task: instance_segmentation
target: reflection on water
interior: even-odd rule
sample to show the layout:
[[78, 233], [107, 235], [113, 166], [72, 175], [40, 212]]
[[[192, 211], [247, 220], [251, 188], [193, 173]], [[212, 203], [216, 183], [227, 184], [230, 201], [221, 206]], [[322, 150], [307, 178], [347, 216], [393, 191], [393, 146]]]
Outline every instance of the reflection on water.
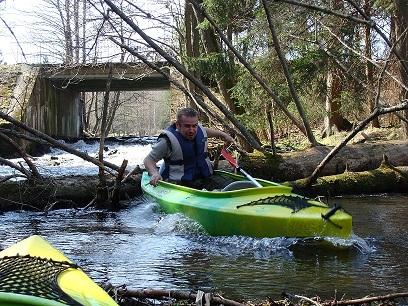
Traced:
[[95, 211], [63, 210], [52, 211], [47, 214], [32, 212], [8, 212], [0, 215], [0, 246], [4, 248], [32, 234], [42, 235], [79, 265], [97, 281], [109, 281], [116, 285], [125, 284], [132, 288], [198, 289], [221, 292], [225, 297], [239, 299], [261, 299], [266, 297], [279, 298], [283, 291], [311, 296], [317, 294], [328, 298], [345, 294], [345, 298], [358, 297], [371, 293], [405, 291], [408, 284], [408, 270], [404, 257], [408, 249], [407, 234], [408, 208], [406, 195], [335, 199], [353, 215], [355, 235], [350, 239], [288, 239], [284, 238], [258, 239], [243, 237], [209, 237], [198, 224], [180, 215], [164, 215], [157, 211], [156, 204], [148, 202], [141, 198], [132, 202], [129, 208], [116, 213]]

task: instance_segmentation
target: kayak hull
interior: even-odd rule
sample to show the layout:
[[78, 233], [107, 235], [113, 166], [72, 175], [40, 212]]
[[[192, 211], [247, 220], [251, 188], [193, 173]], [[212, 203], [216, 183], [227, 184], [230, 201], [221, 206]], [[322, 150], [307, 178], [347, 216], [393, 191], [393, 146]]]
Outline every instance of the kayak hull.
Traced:
[[[257, 179], [263, 187], [257, 188], [248, 188], [231, 191], [212, 191], [198, 190], [165, 182], [161, 182], [155, 187], [149, 184], [150, 179], [146, 172], [142, 176], [141, 186], [144, 193], [156, 201], [165, 213], [181, 213], [199, 222], [209, 234], [216, 236], [227, 236], [238, 235], [254, 237], [337, 237], [346, 238], [350, 237], [352, 230], [352, 217], [343, 210], [338, 210], [328, 219], [321, 217], [331, 210], [326, 204], [303, 197], [292, 193], [292, 188], [264, 180]], [[218, 170], [215, 175], [227, 176], [236, 180], [243, 180], [243, 177]]]
[[[119, 306], [106, 292], [87, 276], [82, 270], [77, 267], [61, 252], [55, 248], [40, 236], [34, 235], [19, 242], [0, 252], [0, 260], [5, 260], [9, 257], [17, 256], [16, 261], [20, 257], [26, 256], [39, 258], [45, 262], [50, 261], [54, 261], [58, 264], [73, 264], [60, 273], [57, 278], [57, 282], [60, 289], [67, 295], [69, 299], [73, 299], [78, 305], [93, 306]], [[8, 292], [10, 286], [0, 286], [0, 305], [7, 305], [11, 306], [28, 305], [56, 306], [67, 305], [62, 301], [54, 300], [43, 297], [13, 292]], [[37, 275], [33, 275], [33, 281], [34, 283]], [[18, 275], [14, 274], [12, 276], [18, 278]], [[48, 266], [44, 263], [44, 269]]]

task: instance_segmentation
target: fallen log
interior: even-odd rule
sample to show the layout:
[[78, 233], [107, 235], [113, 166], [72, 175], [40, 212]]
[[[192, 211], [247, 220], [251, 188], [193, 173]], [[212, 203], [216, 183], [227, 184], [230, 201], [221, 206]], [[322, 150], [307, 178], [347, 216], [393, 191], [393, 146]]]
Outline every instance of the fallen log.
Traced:
[[137, 289], [139, 290], [124, 288], [107, 288], [103, 288], [108, 291], [113, 291], [115, 297], [124, 300], [123, 305], [131, 304], [130, 301], [125, 301], [128, 299], [134, 299], [132, 298], [141, 299], [170, 300], [187, 301], [191, 303], [194, 302], [198, 305], [215, 305], [238, 306], [243, 306], [248, 305], [236, 301], [224, 298], [217, 294], [209, 293], [205, 293], [199, 290], [197, 293], [185, 291], [177, 290], [155, 289]]
[[[259, 152], [242, 156], [239, 161], [241, 167], [247, 170], [252, 176], [278, 182], [291, 181], [309, 177], [317, 166], [331, 150], [333, 147], [319, 146], [302, 151], [283, 153], [275, 157], [271, 154], [265, 155]], [[365, 143], [349, 145], [345, 146], [324, 168], [321, 173], [321, 177], [343, 173], [346, 169], [353, 172], [373, 170], [380, 166], [384, 155], [388, 156], [390, 164], [394, 166], [408, 166], [408, 141], [383, 141], [374, 143]]]
[[347, 171], [341, 174], [329, 176], [321, 177], [312, 185], [308, 186], [308, 179], [302, 179], [285, 183], [293, 187], [295, 192], [309, 197], [320, 196], [333, 197], [331, 196], [346, 195], [375, 194], [380, 193], [406, 193], [408, 190], [408, 166], [400, 167], [394, 167], [383, 163], [379, 168], [372, 170], [360, 172], [353, 172]]
[[[95, 196], [96, 188], [99, 182], [97, 174], [93, 176], [70, 176], [46, 178], [33, 184], [25, 180], [16, 181], [12, 180], [3, 181], [0, 185], [0, 211], [19, 210], [32, 210], [45, 211], [51, 208], [55, 209], [60, 208], [78, 208], [86, 206]], [[141, 194], [140, 183], [140, 178], [136, 178], [132, 180], [128, 179], [126, 182], [121, 184], [121, 188], [117, 195], [120, 200], [126, 200]], [[114, 182], [115, 178], [108, 179], [108, 188], [114, 189]]]

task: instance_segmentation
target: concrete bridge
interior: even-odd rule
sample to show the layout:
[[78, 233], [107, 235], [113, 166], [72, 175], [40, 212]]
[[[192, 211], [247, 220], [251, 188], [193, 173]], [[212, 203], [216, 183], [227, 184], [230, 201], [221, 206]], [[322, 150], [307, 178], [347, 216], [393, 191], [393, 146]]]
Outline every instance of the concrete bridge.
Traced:
[[[15, 105], [10, 106], [15, 110], [19, 108], [22, 114], [21, 118], [26, 124], [51, 136], [58, 137], [69, 137], [76, 138], [82, 136], [82, 117], [83, 105], [79, 95], [83, 92], [90, 92], [105, 91], [108, 78], [109, 64], [96, 64], [94, 65], [81, 65], [70, 67], [58, 65], [38, 65], [34, 66], [24, 65], [21, 73], [17, 80], [13, 95]], [[140, 63], [113, 63], [112, 70], [111, 91], [161, 90], [170, 88], [169, 81], [161, 74]], [[163, 67], [165, 63], [158, 63], [158, 65]], [[16, 107], [17, 104], [25, 108], [21, 111], [22, 107]]]

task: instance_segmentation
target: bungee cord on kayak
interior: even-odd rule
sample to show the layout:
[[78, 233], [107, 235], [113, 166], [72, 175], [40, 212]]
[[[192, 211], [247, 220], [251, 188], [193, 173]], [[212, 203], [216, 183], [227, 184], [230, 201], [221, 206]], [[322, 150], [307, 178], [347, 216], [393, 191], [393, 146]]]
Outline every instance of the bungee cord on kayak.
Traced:
[[237, 208], [246, 206], [265, 205], [278, 205], [286, 207], [292, 209], [292, 213], [295, 213], [301, 210], [312, 206], [317, 207], [322, 207], [321, 205], [317, 205], [309, 202], [310, 199], [303, 197], [292, 195], [279, 195], [277, 196], [268, 197], [264, 198], [244, 204], [238, 205]]
[[17, 294], [33, 296], [56, 301], [67, 305], [78, 306], [83, 305], [76, 301], [64, 292], [59, 285], [57, 280], [59, 275], [67, 269], [78, 269], [78, 265], [64, 261], [55, 261], [50, 259], [27, 255], [22, 256], [18, 254], [14, 256], [6, 256], [0, 259], [0, 292], [11, 292]]

